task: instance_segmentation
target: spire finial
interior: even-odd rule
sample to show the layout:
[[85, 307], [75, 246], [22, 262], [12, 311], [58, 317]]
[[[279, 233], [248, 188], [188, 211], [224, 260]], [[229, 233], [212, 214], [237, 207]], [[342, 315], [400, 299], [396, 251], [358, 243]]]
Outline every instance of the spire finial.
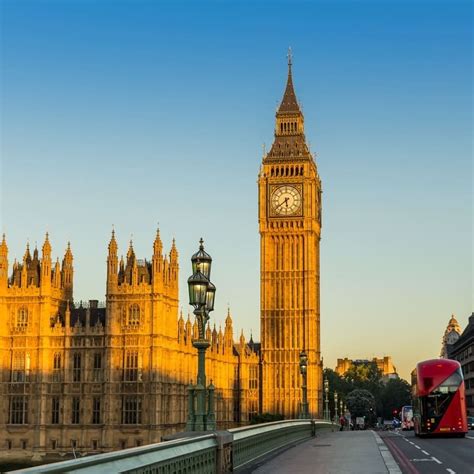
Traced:
[[292, 59], [292, 52], [291, 45], [288, 49], [287, 59], [288, 59], [289, 72], [291, 73]]
[[204, 242], [203, 238], [201, 237], [199, 242], [200, 244], [200, 250], [203, 250], [204, 248], [203, 244]]

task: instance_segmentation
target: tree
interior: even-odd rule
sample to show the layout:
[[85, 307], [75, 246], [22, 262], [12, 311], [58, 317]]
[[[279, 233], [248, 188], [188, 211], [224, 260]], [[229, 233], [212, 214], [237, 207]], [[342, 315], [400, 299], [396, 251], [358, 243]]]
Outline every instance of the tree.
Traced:
[[360, 390], [366, 390], [372, 394], [375, 400], [374, 414], [382, 414], [382, 408], [381, 395], [383, 388], [382, 373], [375, 362], [371, 362], [362, 364], [353, 364], [345, 374], [343, 377], [347, 385], [353, 390], [359, 389]]
[[381, 399], [383, 408], [382, 413], [385, 419], [389, 419], [392, 418], [393, 409], [399, 410], [402, 406], [411, 404], [411, 391], [410, 386], [406, 380], [396, 378], [398, 379], [390, 379], [384, 387], [381, 395]]
[[373, 422], [375, 415], [375, 399], [371, 392], [367, 390], [363, 389], [355, 389], [347, 395], [346, 400], [346, 404], [350, 412], [352, 417], [366, 417], [369, 423]]

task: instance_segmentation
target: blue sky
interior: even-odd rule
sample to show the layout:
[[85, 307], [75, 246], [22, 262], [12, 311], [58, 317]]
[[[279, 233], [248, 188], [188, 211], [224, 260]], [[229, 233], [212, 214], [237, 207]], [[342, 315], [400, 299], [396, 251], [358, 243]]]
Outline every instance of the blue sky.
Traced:
[[438, 356], [441, 336], [452, 312], [464, 327], [473, 308], [472, 250], [472, 8], [469, 1], [277, 1], [244, 2], [20, 1], [1, 1], [1, 227], [7, 234], [11, 260], [22, 257], [27, 239], [40, 245], [48, 229], [55, 254], [61, 257], [70, 239], [75, 257], [75, 297], [104, 299], [106, 249], [114, 223], [121, 252], [125, 254], [131, 234], [138, 257], [149, 258], [158, 221], [166, 249], [175, 236], [180, 254], [182, 307], [188, 312], [185, 282], [191, 271], [189, 259], [201, 236], [214, 259], [213, 280], [217, 287], [215, 322], [222, 323], [229, 303], [236, 328], [259, 334], [259, 240], [257, 222], [257, 178], [263, 143], [272, 144], [275, 108], [285, 88], [287, 46], [294, 50], [294, 84], [305, 115], [306, 135], [316, 158], [323, 185], [323, 230], [321, 246], [321, 300], [322, 353], [328, 366], [334, 366], [337, 357], [366, 357], [391, 355], [405, 377], [419, 359]]

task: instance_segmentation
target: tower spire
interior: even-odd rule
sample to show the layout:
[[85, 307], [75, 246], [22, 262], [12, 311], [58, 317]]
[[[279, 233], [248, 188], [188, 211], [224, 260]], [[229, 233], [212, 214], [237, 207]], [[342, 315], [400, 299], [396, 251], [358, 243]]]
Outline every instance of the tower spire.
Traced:
[[301, 111], [297, 101], [292, 79], [292, 52], [290, 47], [287, 54], [288, 62], [288, 75], [286, 87], [283, 97], [278, 110], [276, 114], [301, 113]]

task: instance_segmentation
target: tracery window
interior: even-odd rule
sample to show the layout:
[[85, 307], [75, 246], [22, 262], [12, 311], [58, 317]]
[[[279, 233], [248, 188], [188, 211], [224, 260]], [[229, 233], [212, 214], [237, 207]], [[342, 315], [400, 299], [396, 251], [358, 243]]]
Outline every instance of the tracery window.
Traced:
[[124, 361], [123, 380], [130, 382], [134, 381], [138, 381], [139, 375], [139, 356], [138, 351], [127, 351], [125, 354]]
[[141, 424], [142, 405], [142, 401], [141, 397], [137, 396], [123, 396], [122, 403], [122, 424]]
[[18, 311], [17, 315], [16, 326], [18, 328], [26, 328], [28, 325], [28, 311], [26, 307], [21, 307]]
[[54, 424], [59, 424], [60, 404], [60, 402], [59, 397], [52, 397], [51, 400], [51, 423]]
[[12, 396], [10, 399], [10, 411], [9, 416], [10, 414], [9, 420], [10, 424], [28, 424], [28, 400], [27, 396]]
[[80, 422], [80, 398], [78, 397], [74, 397], [72, 398], [71, 423], [74, 424], [79, 424]]
[[81, 354], [79, 353], [74, 353], [73, 356], [73, 370], [72, 374], [73, 382], [80, 382], [81, 380], [82, 365]]
[[93, 360], [93, 374], [92, 372], [94, 382], [98, 382], [102, 381], [102, 354], [100, 353], [94, 353]]
[[61, 373], [62, 363], [61, 354], [59, 353], [55, 353], [53, 357], [53, 382], [60, 382], [61, 380]]
[[30, 368], [30, 356], [24, 352], [20, 351], [13, 353], [12, 357], [11, 376], [11, 382], [24, 382], [28, 380]]
[[128, 320], [127, 322], [129, 326], [138, 326], [140, 323], [140, 309], [138, 305], [134, 304], [129, 307], [128, 316]]

